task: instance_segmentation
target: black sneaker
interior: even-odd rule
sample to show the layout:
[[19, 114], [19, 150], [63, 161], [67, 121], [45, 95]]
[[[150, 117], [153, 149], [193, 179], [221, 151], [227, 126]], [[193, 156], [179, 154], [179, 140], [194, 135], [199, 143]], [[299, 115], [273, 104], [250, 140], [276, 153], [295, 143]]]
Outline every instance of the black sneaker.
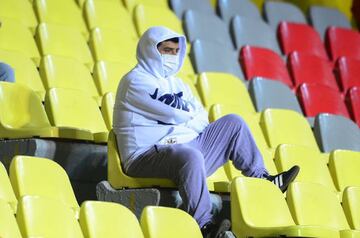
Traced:
[[220, 224], [215, 224], [211, 222], [208, 223], [204, 225], [201, 229], [202, 234], [204, 238], [219, 238], [221, 234], [229, 230], [231, 226], [231, 222], [227, 219], [223, 219]]
[[281, 173], [277, 175], [271, 175], [266, 178], [268, 180], [278, 186], [281, 191], [284, 192], [287, 190], [289, 184], [295, 179], [298, 174], [300, 169], [299, 166], [295, 165], [287, 171]]

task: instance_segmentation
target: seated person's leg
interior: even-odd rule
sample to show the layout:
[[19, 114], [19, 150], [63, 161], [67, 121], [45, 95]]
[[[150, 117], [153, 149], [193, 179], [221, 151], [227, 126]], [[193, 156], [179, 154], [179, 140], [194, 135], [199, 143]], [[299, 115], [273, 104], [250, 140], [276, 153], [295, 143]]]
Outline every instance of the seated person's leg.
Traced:
[[7, 64], [3, 63], [0, 62], [0, 81], [12, 82], [16, 82], [15, 81], [14, 71], [12, 67]]

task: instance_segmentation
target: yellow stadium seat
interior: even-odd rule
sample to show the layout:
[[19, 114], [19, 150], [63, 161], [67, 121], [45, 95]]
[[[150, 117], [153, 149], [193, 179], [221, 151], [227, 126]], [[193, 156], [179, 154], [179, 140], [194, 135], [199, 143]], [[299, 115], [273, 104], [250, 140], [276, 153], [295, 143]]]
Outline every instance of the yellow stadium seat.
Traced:
[[113, 93], [112, 92], [108, 92], [110, 93], [107, 93], [103, 96], [102, 101], [101, 108], [102, 116], [109, 131], [112, 129], [113, 115], [113, 110], [115, 102], [115, 97]]
[[322, 227], [324, 231], [318, 230], [318, 237], [339, 237], [343, 238], [348, 237], [359, 237], [360, 231], [351, 230], [348, 224], [336, 192], [333, 191], [327, 187], [320, 184], [314, 183], [295, 182], [289, 185], [287, 193], [287, 203], [297, 225], [315, 226]]
[[90, 49], [89, 48], [85, 39], [78, 30], [60, 25], [54, 25], [42, 23], [39, 24], [35, 38], [39, 46], [42, 56], [49, 55], [49, 54], [73, 58], [86, 65], [92, 73], [92, 71], [94, 62], [93, 61]]
[[135, 38], [128, 34], [124, 34], [121, 30], [112, 30], [96, 28], [91, 32], [91, 37], [89, 43], [89, 45], [96, 61], [101, 61], [101, 60], [117, 62], [129, 61], [130, 62], [136, 62], [136, 50], [138, 39]]
[[123, 2], [125, 6], [128, 10], [131, 14], [132, 13], [136, 6], [136, 5], [140, 4], [148, 6], [152, 6], [164, 8], [169, 10], [168, 0], [159, 0], [155, 1], [143, 0], [123, 0]]
[[[190, 57], [188, 54], [184, 59], [184, 62], [182, 67], [179, 72], [182, 75], [187, 75], [191, 77], [189, 78], [192, 78], [195, 84], [197, 81], [197, 77], [191, 62]], [[187, 52], [191, 51], [190, 50], [189, 46], [187, 49]], [[190, 46], [190, 44], [187, 45]]]
[[0, 49], [19, 52], [28, 57], [32, 59], [37, 66], [39, 65], [40, 61], [40, 55], [31, 31], [23, 25], [17, 22], [11, 20], [5, 19], [1, 19], [0, 36]]
[[0, 237], [5, 238], [20, 238], [22, 237], [11, 208], [7, 202], [3, 200], [0, 199]]
[[28, 57], [18, 52], [4, 50], [0, 50], [0, 61], [5, 62], [10, 65], [14, 69], [15, 73], [15, 80], [17, 84], [21, 84], [25, 85], [37, 93], [43, 101], [45, 94], [45, 89], [42, 82], [38, 71], [34, 62]]
[[33, 4], [40, 23], [47, 23], [66, 26], [64, 27], [72, 28], [80, 32], [87, 39], [89, 35], [84, 20], [83, 21], [81, 10], [75, 2], [76, 1], [64, 1], [34, 0]]
[[254, 237], [278, 237], [282, 236], [291, 237], [318, 237], [317, 232], [321, 230], [317, 227], [301, 226], [296, 225], [287, 206], [284, 196], [276, 185], [264, 179], [239, 177], [234, 179], [231, 185], [231, 209], [232, 231], [237, 238]]
[[308, 122], [305, 117], [295, 111], [282, 109], [267, 109], [262, 112], [260, 120], [260, 125], [267, 140], [269, 147], [275, 149], [278, 145], [283, 144], [289, 144], [302, 145], [312, 147], [318, 149], [318, 146], [310, 126]]
[[[79, 224], [74, 216], [73, 211], [60, 201], [56, 199], [43, 196], [23, 196], [19, 202], [19, 206], [17, 216], [17, 221], [20, 229], [24, 237], [41, 237], [62, 238], [66, 237], [77, 238], [84, 238]], [[58, 190], [61, 185], [61, 184], [55, 186]]]
[[140, 219], [140, 223], [146, 238], [183, 238], [187, 237], [196, 238], [203, 238], [199, 227], [195, 220], [187, 213], [182, 210], [174, 208], [162, 207], [146, 206], [143, 211]]
[[78, 61], [72, 58], [63, 57], [59, 56], [47, 55], [42, 58], [40, 66], [40, 74], [43, 80], [46, 89], [48, 90], [52, 88], [63, 88], [74, 89], [82, 91], [86, 94], [94, 98], [100, 104], [101, 99], [91, 74], [88, 68], [84, 65]]
[[[66, 172], [60, 165], [50, 159], [37, 157], [25, 156], [15, 156], [10, 165], [10, 178], [15, 194], [19, 200], [26, 195], [47, 197], [57, 200], [65, 205], [73, 211], [73, 216], [78, 218], [79, 207], [74, 194], [70, 181]], [[18, 208], [19, 210], [19, 203]]]
[[[3, 164], [0, 161], [0, 203], [8, 203], [10, 206], [12, 210], [12, 213], [16, 213], [17, 204], [17, 200], [16, 198], [9, 179], [7, 172]], [[1, 228], [0, 230], [0, 238], [1, 236]]]
[[95, 142], [103, 143], [107, 143], [108, 131], [101, 114], [101, 112], [96, 101], [91, 97], [81, 91], [77, 90], [60, 88], [52, 88], [47, 93], [45, 99], [45, 109], [52, 125], [59, 127], [67, 127], [74, 128], [79, 131], [90, 131], [93, 135]]
[[85, 4], [86, 0], [75, 0], [75, 1], [81, 9], [82, 8], [83, 8]]
[[142, 238], [144, 237], [139, 223], [135, 215], [127, 208], [122, 205], [114, 203], [107, 202], [93, 201], [86, 201], [81, 205], [79, 222], [83, 232], [84, 236], [90, 238], [116, 238], [120, 237], [135, 238]]
[[[192, 93], [199, 101], [200, 102], [203, 104], [203, 103], [197, 89], [195, 85], [194, 79], [193, 78], [188, 76], [189, 75], [183, 75], [179, 73], [178, 75], [177, 73], [177, 77], [178, 77], [187, 85], [188, 85]], [[194, 77], [195, 79], [197, 78], [195, 77]]]
[[360, 187], [350, 186], [345, 189], [345, 190], [343, 194], [342, 203], [343, 209], [347, 218], [349, 224], [352, 230], [353, 229], [360, 230]]
[[344, 191], [347, 186], [360, 186], [360, 152], [351, 151], [343, 150], [336, 150], [330, 153], [329, 165], [329, 169], [332, 176], [334, 182], [339, 192]]

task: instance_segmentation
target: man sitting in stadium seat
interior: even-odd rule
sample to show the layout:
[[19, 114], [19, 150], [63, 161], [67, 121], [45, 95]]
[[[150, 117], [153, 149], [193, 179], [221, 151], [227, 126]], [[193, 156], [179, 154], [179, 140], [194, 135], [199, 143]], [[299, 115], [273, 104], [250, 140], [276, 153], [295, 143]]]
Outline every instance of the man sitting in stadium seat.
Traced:
[[211, 211], [210, 197], [205, 178], [213, 173], [230, 159], [236, 168], [242, 171], [243, 175], [260, 178], [267, 179], [273, 182], [284, 192], [289, 184], [298, 174], [299, 168], [295, 166], [289, 170], [275, 176], [270, 176], [265, 168], [262, 157], [247, 126], [241, 117], [233, 114], [225, 116], [209, 125], [207, 112], [202, 105], [193, 95], [188, 86], [174, 76], [182, 66], [186, 52], [186, 38], [164, 27], [152, 27], [143, 34], [137, 46], [137, 55], [138, 65], [122, 78], [118, 88], [114, 110], [114, 123], [113, 128], [116, 135], [123, 167], [127, 174], [134, 177], [163, 178], [171, 179], [177, 185], [184, 204], [184, 209], [196, 219], [205, 237], [216, 237], [220, 233], [230, 228], [230, 223], [227, 219], [218, 225], [214, 223]]
[[11, 82], [15, 82], [14, 72], [13, 68], [11, 68], [8, 64], [2, 63], [0, 61], [0, 81]]

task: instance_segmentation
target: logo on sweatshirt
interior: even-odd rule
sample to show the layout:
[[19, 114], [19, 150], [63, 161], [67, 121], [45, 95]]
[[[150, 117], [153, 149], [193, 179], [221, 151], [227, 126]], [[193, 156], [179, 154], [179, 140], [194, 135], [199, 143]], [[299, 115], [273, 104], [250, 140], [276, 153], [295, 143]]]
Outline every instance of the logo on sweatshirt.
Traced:
[[152, 99], [157, 100], [166, 104], [167, 105], [171, 106], [171, 107], [183, 110], [189, 112], [189, 110], [188, 103], [180, 97], [184, 96], [183, 95], [183, 92], [176, 93], [170, 94], [171, 93], [167, 94], [159, 95], [158, 94], [159, 89], [157, 87], [153, 94], [149, 94]]

